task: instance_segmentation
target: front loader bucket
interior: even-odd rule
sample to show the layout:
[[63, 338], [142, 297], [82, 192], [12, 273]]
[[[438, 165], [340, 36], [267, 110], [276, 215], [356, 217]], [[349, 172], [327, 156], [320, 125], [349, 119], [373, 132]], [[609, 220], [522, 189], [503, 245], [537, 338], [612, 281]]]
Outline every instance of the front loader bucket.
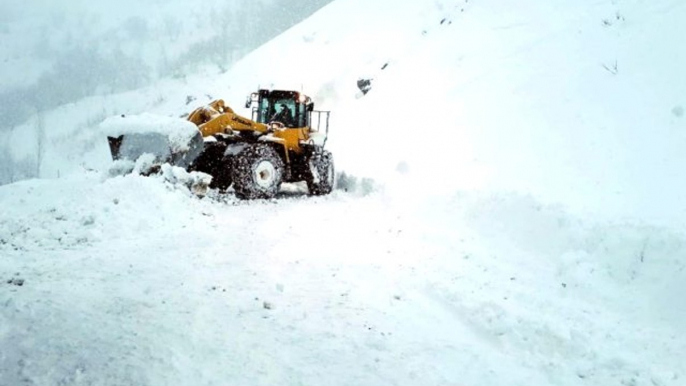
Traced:
[[111, 136], [107, 136], [111, 153], [113, 160], [126, 160], [135, 161], [144, 154], [150, 154], [155, 156], [155, 162], [160, 164], [165, 163], [185, 168], [189, 166], [200, 154], [203, 151], [204, 145], [203, 137], [198, 130], [197, 135], [192, 136], [186, 143], [172, 142], [167, 134], [151, 132], [149, 133], [135, 133], [123, 134], [117, 137]]

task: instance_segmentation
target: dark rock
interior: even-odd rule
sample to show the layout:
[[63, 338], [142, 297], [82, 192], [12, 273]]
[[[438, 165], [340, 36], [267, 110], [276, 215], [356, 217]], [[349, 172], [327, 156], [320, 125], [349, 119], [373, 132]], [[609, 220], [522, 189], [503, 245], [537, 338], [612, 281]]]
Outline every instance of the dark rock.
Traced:
[[369, 90], [371, 90], [371, 79], [358, 79], [357, 83], [357, 87], [362, 91], [362, 93], [366, 95]]

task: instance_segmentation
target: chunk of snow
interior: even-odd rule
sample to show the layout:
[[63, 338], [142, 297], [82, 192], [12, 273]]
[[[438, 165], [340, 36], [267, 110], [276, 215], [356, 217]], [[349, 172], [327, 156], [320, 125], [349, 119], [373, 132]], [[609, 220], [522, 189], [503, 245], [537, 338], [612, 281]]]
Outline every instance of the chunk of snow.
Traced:
[[112, 177], [121, 176], [131, 173], [135, 168], [135, 164], [133, 161], [126, 159], [122, 159], [118, 160], [115, 160], [111, 165], [107, 173], [108, 177]]
[[148, 174], [155, 164], [156, 160], [155, 155], [148, 153], [144, 153], [136, 160], [133, 171], [137, 174]]
[[189, 172], [182, 168], [170, 165], [169, 163], [161, 165], [161, 172], [164, 179], [172, 184], [184, 186], [190, 190], [195, 194], [201, 196], [205, 195], [212, 180], [212, 176], [202, 172], [192, 171], [194, 172]]

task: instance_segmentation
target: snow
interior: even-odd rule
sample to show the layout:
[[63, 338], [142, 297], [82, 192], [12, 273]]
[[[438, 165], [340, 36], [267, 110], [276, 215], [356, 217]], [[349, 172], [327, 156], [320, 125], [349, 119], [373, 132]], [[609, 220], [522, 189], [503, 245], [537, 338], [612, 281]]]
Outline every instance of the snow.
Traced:
[[196, 125], [184, 119], [155, 115], [156, 114], [143, 113], [143, 114], [128, 116], [124, 115], [111, 117], [104, 120], [100, 125], [101, 135], [106, 136], [117, 137], [121, 135], [142, 134], [154, 133], [163, 135], [168, 139], [168, 143], [173, 152], [187, 151], [192, 138], [196, 136], [199, 132]]
[[[206, 71], [121, 94], [93, 97], [47, 112], [13, 131], [3, 142], [12, 156], [34, 155], [26, 136], [47, 127], [42, 178], [0, 186], [0, 384], [75, 385], [264, 385], [283, 384], [380, 385], [683, 385], [686, 374], [686, 302], [685, 186], [679, 177], [683, 156], [684, 56], [679, 48], [686, 6], [674, 1], [607, 0], [586, 4], [567, 2], [438, 1], [401, 3], [388, 0], [337, 0], [221, 74]], [[143, 130], [145, 126], [189, 128], [179, 116], [220, 96], [241, 115], [240, 102], [258, 86], [304, 90], [322, 110], [333, 110], [327, 148], [332, 151], [338, 175], [333, 194], [309, 198], [300, 184], [285, 185], [275, 200], [244, 201], [212, 191], [198, 197], [192, 186], [208, 179], [165, 165], [161, 174], [149, 177], [127, 172], [144, 164], [111, 162], [103, 129]], [[361, 96], [355, 82], [361, 77], [373, 78], [371, 91]], [[301, 59], [273, 63], [282, 56]]]
[[[629, 382], [679, 385], [683, 376], [683, 302], [678, 301], [684, 285], [683, 237], [658, 229], [588, 223], [523, 197], [458, 195], [437, 201], [409, 201], [394, 192], [377, 192], [363, 198], [336, 191], [332, 196], [311, 198], [283, 197], [274, 202], [221, 202], [194, 198], [188, 190], [160, 179], [132, 175], [105, 179], [91, 173], [80, 179], [18, 183], [2, 188], [1, 204], [10, 211], [1, 224], [4, 279], [23, 278], [22, 287], [3, 283], [2, 347], [10, 347], [0, 362], [3, 384], [14, 384], [25, 378], [39, 384], [170, 384], [209, 384], [228, 379], [234, 384], [358, 383], [435, 384], [619, 384]], [[33, 195], [30, 209], [20, 203]]]

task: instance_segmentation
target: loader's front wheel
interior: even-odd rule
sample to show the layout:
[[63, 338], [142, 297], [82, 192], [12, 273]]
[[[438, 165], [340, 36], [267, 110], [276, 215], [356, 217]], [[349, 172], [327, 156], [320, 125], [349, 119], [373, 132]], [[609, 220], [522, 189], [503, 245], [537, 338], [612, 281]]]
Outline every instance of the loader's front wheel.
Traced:
[[311, 155], [308, 163], [309, 169], [306, 180], [309, 191], [311, 195], [324, 195], [328, 194], [333, 190], [334, 182], [334, 166], [332, 154], [326, 150], [322, 150], [316, 152]]
[[277, 152], [270, 146], [264, 144], [256, 144], [247, 147], [235, 156], [233, 162], [232, 174], [235, 192], [237, 197], [242, 199], [273, 198], [277, 193], [283, 178], [284, 164]]

